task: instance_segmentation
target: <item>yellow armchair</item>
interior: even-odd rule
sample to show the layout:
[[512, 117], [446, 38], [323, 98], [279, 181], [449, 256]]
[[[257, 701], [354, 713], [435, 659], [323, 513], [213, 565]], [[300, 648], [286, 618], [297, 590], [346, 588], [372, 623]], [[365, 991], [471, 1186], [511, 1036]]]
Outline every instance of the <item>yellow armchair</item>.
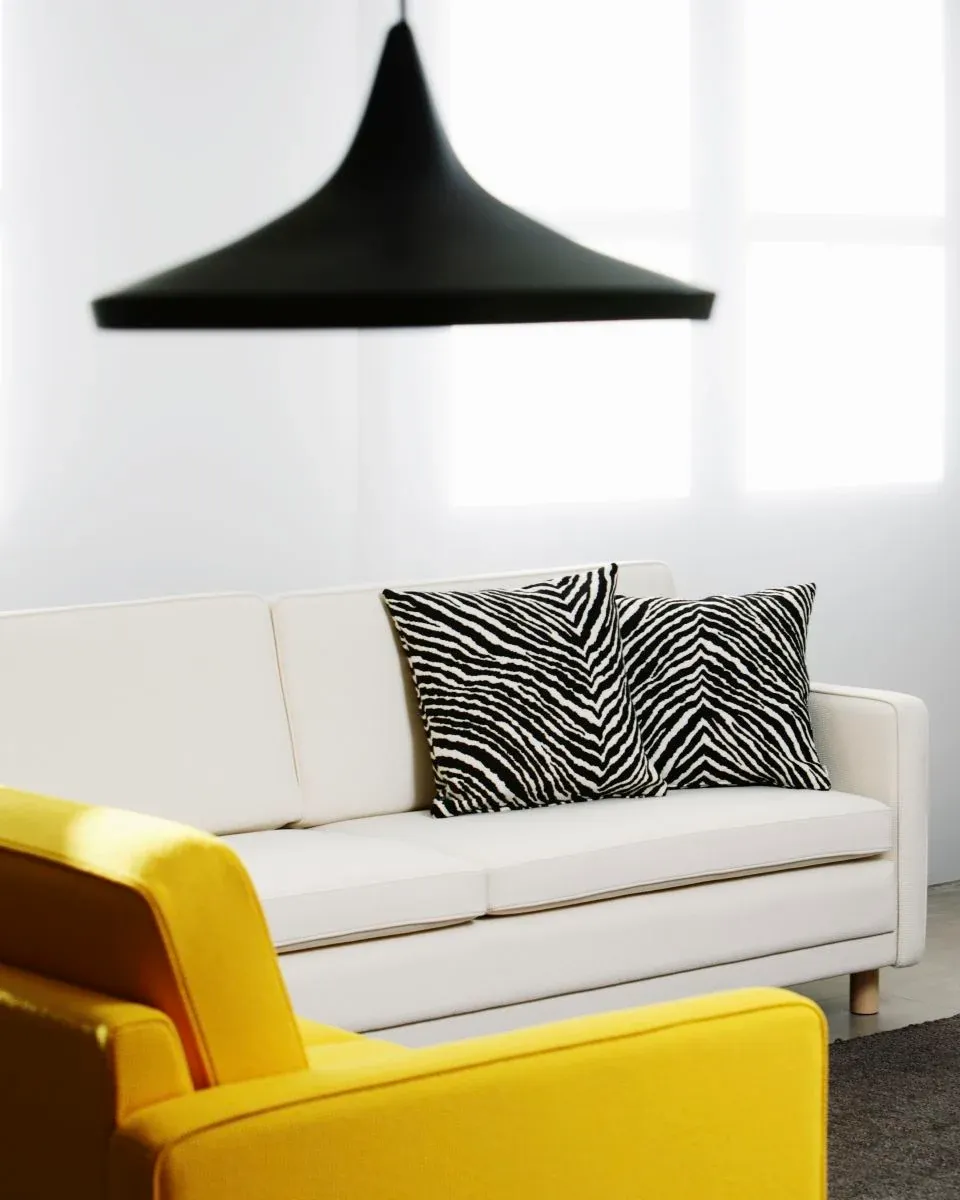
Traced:
[[819, 1009], [787, 991], [756, 989], [597, 1016], [415, 1051], [299, 1019], [293, 1014], [257, 899], [239, 859], [216, 838], [179, 825], [119, 810], [94, 808], [0, 790], [0, 1194], [6, 1200], [298, 1200], [641, 1200], [821, 1200], [825, 1195], [825, 1030]]

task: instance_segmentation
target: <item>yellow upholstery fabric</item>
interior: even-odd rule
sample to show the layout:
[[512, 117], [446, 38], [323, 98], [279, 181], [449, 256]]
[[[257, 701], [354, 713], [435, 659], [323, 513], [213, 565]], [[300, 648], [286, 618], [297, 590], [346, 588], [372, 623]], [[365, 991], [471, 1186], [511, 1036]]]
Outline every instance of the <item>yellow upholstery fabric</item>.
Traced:
[[383, 1059], [387, 1054], [408, 1053], [407, 1049], [390, 1042], [368, 1037], [331, 1026], [326, 1025], [298, 1016], [297, 1022], [304, 1040], [309, 1067], [324, 1069], [343, 1064], [358, 1064], [363, 1060]]
[[540, 1200], [640, 1200], [821, 1200], [825, 1195], [825, 1025], [819, 1009], [807, 1000], [772, 989], [757, 989], [578, 1020], [470, 1041], [211, 1090], [145, 1109], [126, 1122], [113, 1142], [111, 1200], [323, 1200], [361, 1196], [366, 1200]]
[[297, 1022], [304, 1040], [310, 1069], [325, 1069], [345, 1065], [357, 1065], [365, 1061], [383, 1061], [386, 1057], [410, 1053], [407, 1049], [390, 1042], [364, 1036], [297, 1016]]
[[304, 1043], [307, 1048], [335, 1043], [362, 1040], [360, 1035], [353, 1032], [316, 1022], [297, 1015], [296, 1019], [298, 1028]]
[[0, 1200], [347, 1200], [540, 1200], [640, 1200], [823, 1200], [825, 1193], [825, 1027], [818, 1008], [791, 993], [760, 989], [594, 1017], [419, 1051], [294, 1018], [253, 888], [239, 860], [219, 840], [170, 822], [0, 790]]
[[0, 963], [166, 1012], [177, 1028], [196, 1087], [221, 1084], [306, 1068], [306, 1055], [259, 904], [245, 869], [230, 849], [214, 837], [185, 826], [121, 810], [87, 806], [0, 789]]
[[170, 1019], [157, 1010], [117, 1000], [0, 965], [0, 1195], [11, 1200], [45, 1200], [61, 1196], [76, 1200], [104, 1200], [109, 1144], [115, 1126], [140, 1109], [193, 1091], [182, 1044]]
[[310, 1070], [314, 1072], [328, 1072], [341, 1071], [345, 1068], [352, 1069], [371, 1064], [383, 1064], [393, 1059], [407, 1057], [411, 1052], [408, 1048], [378, 1039], [359, 1036], [355, 1040], [308, 1047], [307, 1051]]

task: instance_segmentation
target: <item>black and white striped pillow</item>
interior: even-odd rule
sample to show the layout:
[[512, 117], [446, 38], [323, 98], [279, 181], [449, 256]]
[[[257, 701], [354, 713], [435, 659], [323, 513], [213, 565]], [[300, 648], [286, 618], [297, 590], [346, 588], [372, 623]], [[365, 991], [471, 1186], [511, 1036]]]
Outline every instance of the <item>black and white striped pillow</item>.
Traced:
[[736, 596], [713, 596], [697, 601], [662, 598], [618, 598], [626, 671], [641, 726], [642, 743], [655, 770], [673, 788], [750, 785], [829, 790], [830, 779], [816, 752], [808, 706], [809, 682], [805, 658], [807, 630], [816, 589], [810, 584]]
[[661, 795], [665, 789], [651, 769], [641, 747], [638, 723], [626, 684], [615, 600], [616, 566], [610, 566], [513, 590], [493, 589], [473, 592], [383, 591], [383, 595], [411, 666], [433, 761], [436, 790], [431, 812], [439, 817], [528, 808], [617, 796]]

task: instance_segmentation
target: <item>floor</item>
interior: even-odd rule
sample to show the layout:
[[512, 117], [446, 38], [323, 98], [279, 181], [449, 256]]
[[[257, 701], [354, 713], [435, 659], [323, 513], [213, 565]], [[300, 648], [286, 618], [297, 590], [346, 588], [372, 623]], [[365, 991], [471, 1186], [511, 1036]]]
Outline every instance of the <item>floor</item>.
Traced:
[[876, 1016], [852, 1016], [848, 1009], [848, 976], [819, 981], [793, 989], [815, 1000], [828, 1016], [832, 1039], [845, 1039], [960, 1014], [960, 881], [930, 888], [926, 949], [922, 962], [909, 968], [886, 968], [881, 972], [880, 1011]]

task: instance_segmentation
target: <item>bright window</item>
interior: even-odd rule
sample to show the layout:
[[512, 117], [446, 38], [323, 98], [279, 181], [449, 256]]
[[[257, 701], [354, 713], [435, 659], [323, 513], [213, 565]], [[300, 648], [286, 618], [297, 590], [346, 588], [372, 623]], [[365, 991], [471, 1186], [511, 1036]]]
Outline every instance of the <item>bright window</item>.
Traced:
[[478, 506], [629, 501], [686, 495], [699, 486], [691, 415], [716, 404], [735, 436], [716, 452], [741, 448], [727, 475], [731, 486], [757, 491], [931, 483], [942, 478], [945, 386], [945, 108], [943, 0], [591, 0], [457, 0], [450, 7], [450, 133], [467, 166], [493, 193], [595, 248], [718, 290], [716, 316], [703, 337], [687, 322], [455, 329], [451, 338], [446, 492], [453, 504]]
[[745, 0], [747, 191], [750, 210], [787, 213], [943, 215], [944, 203], [943, 0]]
[[943, 472], [944, 254], [940, 247], [756, 242], [750, 249], [748, 272], [746, 412], [746, 484], [750, 489], [776, 490], [936, 481]]
[[[586, 9], [579, 2], [517, 3], [513, 0], [459, 0], [449, 8], [452, 51], [450, 125], [458, 151], [476, 178], [496, 195], [597, 249], [685, 279], [690, 273], [690, 66], [688, 5], [680, 0], [594, 0]], [[480, 506], [626, 501], [688, 494], [690, 486], [690, 330], [687, 321], [458, 328], [451, 333], [448, 495], [453, 505]]]
[[450, 95], [454, 141], [466, 165], [487, 187], [506, 202], [556, 218], [572, 214], [632, 216], [647, 209], [678, 210], [690, 207], [690, 92], [689, 9], [685, 0], [508, 0], [457, 0], [449, 6], [451, 56]]
[[772, 490], [932, 482], [942, 478], [945, 374], [944, 134], [943, 17], [940, 0], [746, 0], [746, 179], [751, 237], [746, 253], [744, 481], [749, 490]]

